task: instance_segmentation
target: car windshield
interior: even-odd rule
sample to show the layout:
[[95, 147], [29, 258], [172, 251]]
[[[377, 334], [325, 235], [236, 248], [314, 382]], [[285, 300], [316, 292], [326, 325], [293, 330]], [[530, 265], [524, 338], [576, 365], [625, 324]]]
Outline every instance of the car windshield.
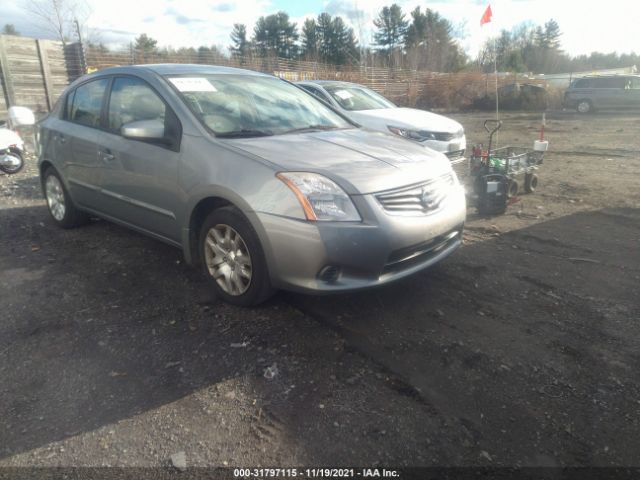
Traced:
[[393, 103], [388, 100], [377, 93], [365, 87], [350, 85], [343, 85], [328, 85], [324, 87], [338, 104], [346, 110], [351, 111], [367, 110], [392, 108], [396, 107]]
[[168, 76], [168, 80], [175, 88], [184, 101], [204, 125], [217, 136], [231, 138], [263, 136], [309, 131], [354, 128], [351, 124], [322, 103], [298, 88], [282, 80], [272, 77], [254, 75], [216, 74], [195, 74], [186, 76]]

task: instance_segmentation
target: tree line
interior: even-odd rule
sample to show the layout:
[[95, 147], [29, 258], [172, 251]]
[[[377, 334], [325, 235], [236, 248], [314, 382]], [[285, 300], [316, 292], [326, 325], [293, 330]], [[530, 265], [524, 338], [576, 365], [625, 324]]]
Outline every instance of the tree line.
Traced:
[[[458, 42], [460, 35], [451, 22], [432, 9], [417, 7], [407, 14], [399, 4], [381, 7], [373, 22], [373, 42], [369, 45], [360, 44], [354, 31], [342, 17], [324, 12], [314, 18], [305, 20], [300, 29], [284, 11], [260, 17], [250, 33], [244, 24], [234, 24], [230, 37], [229, 54], [241, 59], [247, 57], [274, 57], [315, 61], [338, 65], [358, 65], [405, 68], [445, 72], [455, 72], [463, 70], [491, 72], [496, 66], [499, 71], [547, 73], [579, 71], [640, 65], [640, 53], [625, 54], [593, 52], [589, 55], [570, 56], [562, 50], [561, 42], [562, 32], [557, 22], [551, 19], [543, 25], [524, 23], [500, 32], [497, 36], [486, 41], [475, 58], [470, 58]], [[73, 0], [23, 0], [25, 8], [35, 18], [46, 19], [42, 26], [65, 43], [70, 35], [72, 24], [82, 15]], [[143, 33], [131, 43], [130, 48], [134, 60], [142, 61], [151, 56], [160, 57], [171, 54], [186, 54], [204, 63], [210, 63], [228, 56], [223, 47], [214, 45], [191, 48], [159, 48], [156, 40]], [[106, 54], [110, 50], [99, 42], [88, 40], [88, 46], [93, 52]], [[13, 24], [6, 24], [1, 33], [12, 35], [20, 35]]]
[[497, 37], [487, 40], [477, 57], [476, 64], [485, 71], [493, 71], [497, 64], [498, 71], [543, 73], [549, 74], [586, 71], [590, 70], [626, 67], [636, 65], [640, 68], [640, 54], [636, 53], [622, 54], [593, 52], [589, 55], [570, 56], [561, 49], [561, 39], [562, 33], [559, 25], [555, 20], [551, 19], [542, 26], [536, 26], [529, 23], [524, 23], [516, 26], [509, 30], [503, 29]]
[[374, 43], [370, 46], [360, 45], [353, 29], [340, 17], [323, 12], [314, 19], [306, 19], [299, 31], [286, 12], [282, 11], [259, 18], [250, 35], [245, 24], [234, 24], [229, 49], [232, 55], [243, 57], [251, 55], [275, 56], [287, 59], [301, 59], [341, 65], [366, 64], [378, 66], [455, 71], [462, 69], [468, 61], [463, 50], [453, 37], [453, 24], [431, 9], [415, 8], [408, 18], [397, 3], [382, 8], [374, 20]]

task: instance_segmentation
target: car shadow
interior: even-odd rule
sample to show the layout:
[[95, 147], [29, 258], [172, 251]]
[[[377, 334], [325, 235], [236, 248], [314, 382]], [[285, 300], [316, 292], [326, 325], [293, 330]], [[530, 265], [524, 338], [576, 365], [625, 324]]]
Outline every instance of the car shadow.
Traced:
[[[640, 238], [640, 209], [614, 209], [579, 213], [501, 234], [489, 230], [485, 240], [463, 246], [457, 253], [431, 269], [384, 288], [327, 298], [285, 293], [286, 300], [344, 337], [349, 345], [398, 376], [410, 388], [403, 391], [437, 410], [449, 425], [460, 424], [472, 443], [480, 444], [486, 452], [494, 452], [505, 464], [546, 465], [587, 465], [617, 462], [631, 465], [635, 460], [632, 444], [637, 436], [633, 427], [615, 413], [634, 410], [634, 399], [610, 384], [615, 377], [631, 391], [640, 389], [640, 373], [632, 366], [638, 361], [640, 305], [633, 292], [640, 274], [640, 258], [635, 239]], [[616, 459], [606, 453], [615, 442]]]
[[[44, 206], [0, 210], [2, 311], [0, 327], [0, 457], [5, 457], [133, 416], [183, 397], [195, 390], [255, 371], [257, 353], [228, 347], [254, 335], [263, 321], [254, 319], [269, 316], [270, 304], [238, 316], [233, 308], [215, 301], [198, 273], [185, 265], [178, 250], [101, 220], [76, 230], [61, 230], [54, 226]], [[254, 320], [249, 329], [242, 321], [248, 316]]]

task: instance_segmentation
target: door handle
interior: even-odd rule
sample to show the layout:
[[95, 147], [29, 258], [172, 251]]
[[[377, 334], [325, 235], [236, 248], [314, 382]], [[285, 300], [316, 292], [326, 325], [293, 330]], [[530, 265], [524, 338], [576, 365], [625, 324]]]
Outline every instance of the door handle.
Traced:
[[54, 140], [56, 140], [60, 143], [62, 144], [66, 143], [66, 138], [61, 134], [56, 134], [58, 135], [54, 135]]
[[104, 149], [99, 151], [99, 155], [101, 156], [104, 161], [109, 162], [115, 159], [115, 155], [111, 153], [108, 149]]

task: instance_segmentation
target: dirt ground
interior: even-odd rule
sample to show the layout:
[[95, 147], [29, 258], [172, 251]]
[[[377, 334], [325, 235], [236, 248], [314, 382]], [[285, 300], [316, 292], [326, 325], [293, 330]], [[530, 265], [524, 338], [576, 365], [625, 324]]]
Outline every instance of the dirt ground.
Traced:
[[[640, 281], [640, 113], [581, 115], [560, 112], [547, 115], [547, 134], [551, 147], [540, 173], [538, 192], [523, 196], [501, 217], [479, 218], [470, 207], [464, 246], [446, 261], [403, 282], [377, 290], [333, 297], [312, 297], [281, 292], [259, 309], [239, 309], [213, 300], [199, 274], [184, 264], [180, 251], [102, 220], [69, 232], [56, 228], [46, 212], [33, 162], [22, 173], [0, 179], [0, 466], [170, 466], [172, 455], [183, 451], [188, 466], [491, 465], [496, 466], [640, 466], [640, 305], [637, 292]], [[498, 143], [531, 145], [537, 134], [539, 115], [508, 113]], [[484, 141], [481, 114], [458, 114], [471, 143]], [[275, 375], [265, 379], [268, 366]]]

